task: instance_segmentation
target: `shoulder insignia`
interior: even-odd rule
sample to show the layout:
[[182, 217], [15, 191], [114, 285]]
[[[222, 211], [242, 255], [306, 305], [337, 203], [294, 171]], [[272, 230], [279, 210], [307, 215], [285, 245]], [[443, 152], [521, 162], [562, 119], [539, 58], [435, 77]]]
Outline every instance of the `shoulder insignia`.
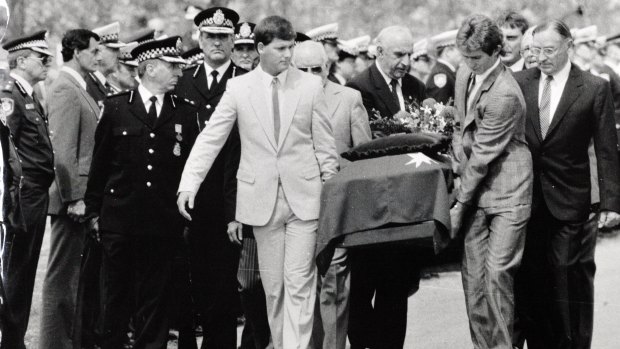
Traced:
[[0, 120], [6, 127], [6, 118], [12, 114], [14, 110], [14, 100], [11, 98], [1, 98], [0, 101]]
[[108, 99], [117, 97], [129, 94], [129, 93], [133, 91], [129, 90], [126, 90], [124, 91], [117, 92], [115, 93], [111, 93], [107, 94], [106, 98], [108, 98]]
[[197, 65], [195, 70], [192, 76], [193, 76], [195, 79], [200, 69], [201, 65]]
[[3, 91], [8, 92], [12, 92], [14, 85], [14, 84], [13, 80], [7, 80], [5, 84], [3, 84], [3, 88], [2, 86]]
[[129, 103], [132, 103], [133, 102], [134, 90], [131, 90], [130, 92]]
[[443, 88], [446, 84], [447, 82], [447, 78], [446, 74], [442, 73], [440, 73], [435, 75], [434, 74], [433, 80], [434, 84], [439, 88]]
[[15, 80], [14, 85], [18, 88], [22, 95], [26, 96], [27, 94], [26, 90], [25, 89], [19, 82], [20, 81]]
[[172, 94], [171, 93], [170, 98], [173, 108], [177, 108], [176, 107], [175, 99], [178, 98], [176, 95]]
[[236, 67], [237, 69], [236, 65], [233, 65], [233, 68], [232, 77], [235, 77], [236, 75]]

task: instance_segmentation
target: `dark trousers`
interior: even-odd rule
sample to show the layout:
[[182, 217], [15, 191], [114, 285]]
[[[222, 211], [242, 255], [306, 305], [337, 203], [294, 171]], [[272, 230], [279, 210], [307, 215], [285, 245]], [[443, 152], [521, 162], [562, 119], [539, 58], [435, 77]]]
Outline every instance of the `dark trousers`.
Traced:
[[75, 313], [80, 266], [86, 231], [85, 225], [74, 221], [67, 216], [60, 215], [51, 217], [51, 228], [50, 251], [46, 276], [43, 285], [43, 296], [41, 320], [40, 349], [72, 349], [73, 321]]
[[104, 308], [104, 332], [103, 349], [122, 349], [125, 342], [130, 317], [132, 318], [135, 330], [134, 336], [135, 340], [133, 349], [161, 349], [166, 347], [168, 332], [167, 299], [172, 263], [173, 253], [170, 248], [174, 243], [174, 239], [170, 237], [154, 236], [139, 236], [102, 232], [101, 236], [104, 249], [103, 258], [103, 271], [105, 286], [103, 290]]
[[[242, 349], [264, 349], [270, 344], [270, 332], [267, 315], [265, 295], [260, 276], [258, 261], [256, 241], [253, 236], [244, 236], [243, 245], [240, 254], [239, 264], [237, 278], [239, 285], [239, 293], [242, 307], [246, 321], [242, 336]], [[251, 227], [244, 227], [244, 229], [251, 229]]]
[[406, 331], [408, 298], [410, 291], [415, 288], [419, 279], [419, 269], [418, 264], [414, 259], [415, 252], [410, 247], [394, 245], [387, 245], [374, 247], [349, 249], [349, 260], [351, 268], [351, 280], [349, 325], [348, 336], [352, 349], [360, 348], [389, 349], [403, 348]]
[[6, 299], [6, 303], [2, 321], [3, 325], [2, 334], [0, 340], [0, 348], [15, 349], [25, 348], [24, 338], [28, 325], [36, 272], [45, 229], [46, 218], [49, 199], [48, 194], [48, 188], [35, 185], [25, 180], [20, 192], [20, 199], [25, 226], [25, 230], [8, 226], [2, 242], [2, 277]]
[[191, 278], [188, 245], [185, 238], [179, 237], [174, 246], [174, 256], [172, 266], [171, 284], [170, 301], [168, 305], [168, 310], [170, 321], [170, 327], [178, 330], [178, 349], [197, 349], [197, 344], [195, 332], [195, 318], [193, 298], [191, 292]]
[[597, 231], [597, 214], [586, 222], [565, 222], [556, 220], [543, 203], [534, 210], [528, 228], [522, 264], [515, 281], [516, 310], [518, 319], [516, 332], [521, 335], [515, 344], [520, 345], [525, 340], [529, 349], [555, 348], [568, 349], [590, 349], [593, 326], [594, 277], [596, 268], [594, 259]]
[[201, 224], [195, 222], [190, 230], [188, 239], [189, 243], [193, 294], [195, 298], [195, 304], [199, 313], [203, 330], [203, 340], [201, 348], [236, 349], [237, 341], [236, 337], [237, 317], [239, 310], [239, 300], [236, 277], [239, 260], [239, 248], [228, 240], [225, 225], [209, 223]]

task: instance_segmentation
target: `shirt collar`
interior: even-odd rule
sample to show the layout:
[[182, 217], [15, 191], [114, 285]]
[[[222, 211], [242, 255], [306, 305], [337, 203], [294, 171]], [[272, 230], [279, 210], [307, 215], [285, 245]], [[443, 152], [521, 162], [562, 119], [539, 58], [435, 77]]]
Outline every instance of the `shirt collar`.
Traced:
[[29, 96], [32, 96], [33, 92], [33, 88], [31, 84], [25, 79], [21, 76], [20, 75], [13, 72], [10, 72], [10, 76], [16, 80], [23, 88]]
[[94, 71], [93, 74], [100, 82], [104, 87], [107, 81], [106, 77], [100, 72], [98, 71]]
[[480, 75], [476, 74], [476, 83], [481, 83], [498, 67], [500, 63], [500, 59], [498, 58], [492, 67], [491, 67], [481, 74]]
[[[256, 69], [263, 83], [267, 88], [271, 88], [271, 86], [274, 76], [268, 73], [263, 70], [260, 64], [255, 68]], [[279, 80], [278, 81], [280, 86], [284, 86], [287, 77], [288, 69], [287, 69], [282, 72], [275, 77]]]
[[508, 67], [514, 72], [515, 72], [523, 70], [524, 66], [524, 62], [525, 62], [523, 57], [520, 58], [520, 59]]
[[438, 58], [437, 61], [447, 66], [452, 72], [456, 72], [456, 68], [451, 64], [445, 60]]
[[77, 80], [81, 87], [85, 90], [86, 90], [87, 86], [86, 82], [82, 76], [76, 71], [70, 67], [66, 65], [64, 65], [61, 69], [61, 71], [63, 71], [67, 73]]
[[[138, 88], [138, 92], [139, 92], [143, 102], [146, 105], [147, 102], [150, 103], [150, 99], [154, 94], [149, 91], [143, 84], [139, 84]], [[158, 94], [160, 95], [155, 95], [160, 105], [162, 105], [164, 94]]]
[[[383, 71], [378, 63], [375, 62], [375, 64], [378, 70], [381, 74], [385, 80], [388, 86], [392, 86], [391, 85], [392, 78], [391, 78], [384, 72]], [[397, 78], [398, 84], [402, 86], [402, 78], [399, 78], [398, 80]]]
[[224, 74], [228, 69], [231, 64], [231, 60], [228, 60], [228, 61], [216, 69], [214, 69], [210, 66], [208, 65], [206, 61], [203, 63], [205, 67], [205, 71], [207, 75], [208, 78], [214, 70], [218, 72], [218, 82]]
[[[553, 80], [562, 85], [568, 80], [569, 75], [571, 68], [571, 64], [570, 59], [563, 68], [558, 71], [554, 76], [553, 74]], [[544, 81], [547, 77], [548, 75], [544, 73], [543, 74], [541, 70], [541, 81]]]

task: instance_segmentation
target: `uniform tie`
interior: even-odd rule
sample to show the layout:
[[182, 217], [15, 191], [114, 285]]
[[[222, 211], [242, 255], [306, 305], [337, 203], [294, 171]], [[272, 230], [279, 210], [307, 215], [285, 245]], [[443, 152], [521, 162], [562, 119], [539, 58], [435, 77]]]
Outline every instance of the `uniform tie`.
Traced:
[[32, 98], [34, 102], [35, 106], [35, 107], [44, 118], [47, 122], [47, 116], [46, 118], [45, 112], [41, 104], [35, 91], [33, 91], [32, 94]]
[[276, 76], [272, 81], [272, 104], [273, 108], [274, 128], [274, 134], [276, 145], [279, 141], [280, 125], [280, 116], [279, 103], [278, 88], [279, 82]]
[[399, 80], [393, 79], [392, 79], [390, 83], [391, 89], [392, 94], [395, 101], [397, 105], [399, 110], [400, 110], [400, 102], [397, 91], [398, 81]]
[[213, 91], [215, 86], [216, 86], [218, 82], [217, 80], [218, 72], [217, 70], [213, 70], [211, 73], [212, 79], [211, 85], [209, 87], [209, 91]]
[[148, 111], [147, 118], [148, 122], [152, 128], [155, 124], [157, 119], [157, 113], [156, 106], [157, 98], [156, 96], [152, 96], [149, 100], [151, 101], [151, 104]]
[[546, 136], [550, 125], [551, 120], [550, 109], [550, 84], [553, 79], [553, 76], [547, 76], [543, 90], [540, 102], [539, 108], [540, 128], [541, 133], [543, 140]]

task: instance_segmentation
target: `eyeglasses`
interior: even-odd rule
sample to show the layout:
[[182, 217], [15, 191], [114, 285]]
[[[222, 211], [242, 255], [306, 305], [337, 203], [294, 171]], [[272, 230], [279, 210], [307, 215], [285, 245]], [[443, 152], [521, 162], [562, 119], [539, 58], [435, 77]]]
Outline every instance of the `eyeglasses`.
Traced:
[[28, 58], [32, 58], [36, 60], [38, 62], [45, 66], [51, 63], [51, 57], [49, 56], [35, 57], [37, 56], [28, 56]]
[[539, 56], [541, 52], [544, 56], [549, 57], [554, 55], [559, 49], [559, 47], [555, 48], [545, 47], [547, 48], [532, 47], [531, 46], [530, 51], [533, 55], [538, 56]]
[[309, 67], [301, 68], [303, 67], [298, 67], [299, 70], [310, 73], [318, 74], [323, 72], [323, 68], [320, 66], [316, 66], [314, 67]]

